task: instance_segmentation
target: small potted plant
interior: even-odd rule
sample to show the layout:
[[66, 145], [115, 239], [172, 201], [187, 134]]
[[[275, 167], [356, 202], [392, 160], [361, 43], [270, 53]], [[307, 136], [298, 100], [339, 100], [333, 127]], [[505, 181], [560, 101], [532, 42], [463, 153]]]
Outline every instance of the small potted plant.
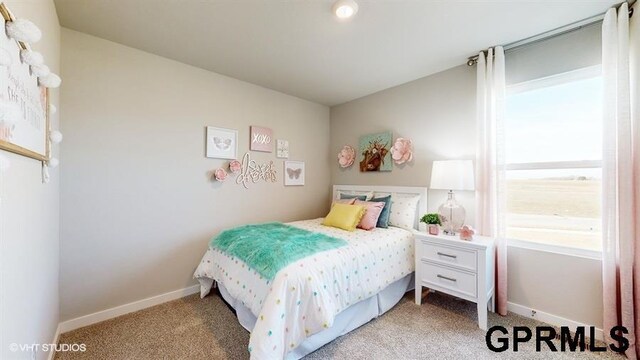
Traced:
[[430, 214], [425, 214], [420, 220], [420, 222], [427, 224], [428, 232], [431, 235], [438, 235], [439, 233], [439, 227], [441, 223], [439, 216], [437, 213], [428, 213]]

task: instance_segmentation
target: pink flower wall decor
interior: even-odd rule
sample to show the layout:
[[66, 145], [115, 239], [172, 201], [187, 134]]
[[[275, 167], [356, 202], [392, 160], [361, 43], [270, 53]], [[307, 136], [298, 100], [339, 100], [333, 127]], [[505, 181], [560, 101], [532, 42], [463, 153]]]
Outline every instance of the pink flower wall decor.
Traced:
[[232, 174], [237, 174], [241, 171], [242, 165], [239, 160], [232, 160], [229, 164], [229, 168]]
[[474, 236], [475, 232], [470, 226], [466, 225], [465, 225], [460, 228], [460, 233], [459, 235], [461, 240], [465, 240], [469, 241], [473, 239], [473, 234]]
[[355, 160], [355, 150], [352, 146], [348, 145], [345, 145], [341, 150], [338, 155], [338, 161], [339, 165], [343, 168], [346, 168], [352, 166]]
[[216, 180], [220, 182], [224, 182], [226, 179], [228, 175], [228, 174], [225, 169], [221, 168], [219, 168], [214, 171], [214, 176]]
[[397, 164], [401, 164], [412, 161], [413, 157], [413, 148], [411, 140], [403, 138], [397, 138], [391, 150], [393, 160]]

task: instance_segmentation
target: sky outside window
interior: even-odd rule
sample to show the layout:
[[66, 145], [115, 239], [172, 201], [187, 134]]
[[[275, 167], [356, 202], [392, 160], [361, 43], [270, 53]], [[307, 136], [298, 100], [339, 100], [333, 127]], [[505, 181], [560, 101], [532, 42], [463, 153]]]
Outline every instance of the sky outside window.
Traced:
[[602, 77], [595, 77], [508, 95], [506, 107], [506, 163], [515, 163], [565, 161], [592, 160], [600, 160], [602, 156]]

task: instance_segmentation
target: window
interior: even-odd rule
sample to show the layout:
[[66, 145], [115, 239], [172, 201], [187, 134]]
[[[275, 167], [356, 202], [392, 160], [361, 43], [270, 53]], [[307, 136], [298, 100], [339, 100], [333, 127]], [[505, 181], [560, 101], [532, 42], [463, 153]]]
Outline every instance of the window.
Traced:
[[600, 251], [601, 245], [601, 204], [602, 112], [601, 105], [602, 83], [599, 66], [570, 72], [543, 79], [508, 86], [506, 99], [505, 144], [507, 207], [506, 221], [508, 238], [575, 248]]

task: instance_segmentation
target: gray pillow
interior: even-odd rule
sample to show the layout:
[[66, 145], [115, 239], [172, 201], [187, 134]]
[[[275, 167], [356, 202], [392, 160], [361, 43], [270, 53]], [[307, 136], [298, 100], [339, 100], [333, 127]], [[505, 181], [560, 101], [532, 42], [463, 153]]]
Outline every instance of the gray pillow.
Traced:
[[340, 199], [354, 199], [354, 198], [361, 201], [366, 201], [366, 195], [353, 195], [340, 193]]

